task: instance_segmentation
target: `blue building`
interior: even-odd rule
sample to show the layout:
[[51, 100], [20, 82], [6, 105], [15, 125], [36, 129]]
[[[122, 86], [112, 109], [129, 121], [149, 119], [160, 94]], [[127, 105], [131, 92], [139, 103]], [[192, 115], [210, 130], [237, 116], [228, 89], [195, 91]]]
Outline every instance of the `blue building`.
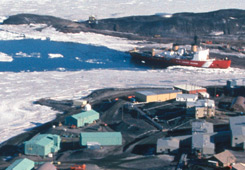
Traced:
[[23, 158], [25, 159], [21, 159], [17, 160], [6, 169], [7, 170], [32, 170], [34, 167], [35, 166], [34, 161], [30, 160], [31, 159]]
[[77, 127], [82, 127], [86, 124], [90, 124], [94, 122], [94, 121], [99, 119], [99, 113], [93, 110], [88, 110], [90, 111], [81, 112], [81, 113], [70, 116], [65, 119], [65, 124], [69, 126], [74, 125]]
[[60, 150], [60, 144], [61, 140], [60, 136], [56, 135], [48, 134], [42, 134], [34, 137], [30, 140], [24, 143], [24, 153], [27, 155], [34, 155], [45, 156], [49, 154], [50, 153], [54, 153]]
[[87, 146], [88, 143], [94, 142], [99, 144], [103, 146], [121, 145], [122, 145], [122, 137], [121, 132], [82, 132], [80, 136], [80, 145], [83, 146]]

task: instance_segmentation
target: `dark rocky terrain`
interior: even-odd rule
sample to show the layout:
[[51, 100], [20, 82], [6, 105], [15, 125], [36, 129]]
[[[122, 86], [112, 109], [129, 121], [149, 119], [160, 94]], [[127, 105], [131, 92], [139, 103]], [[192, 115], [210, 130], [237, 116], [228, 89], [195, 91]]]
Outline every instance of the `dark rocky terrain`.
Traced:
[[160, 35], [161, 36], [184, 36], [204, 35], [208, 35], [213, 32], [222, 32], [226, 35], [244, 35], [245, 31], [244, 25], [245, 23], [245, 10], [229, 9], [231, 10], [221, 10], [212, 12], [204, 13], [179, 13], [173, 14], [170, 18], [163, 16], [158, 15], [150, 16], [134, 16], [115, 19], [110, 19], [100, 20], [97, 25], [94, 26], [94, 28], [99, 29], [116, 31], [123, 32], [133, 33], [148, 36]]
[[[174, 14], [170, 17], [166, 17], [165, 15], [141, 16], [133, 16], [120, 18], [99, 20], [98, 23], [80, 22], [80, 23], [58, 18], [50, 16], [44, 16], [29, 14], [22, 14], [11, 16], [6, 20], [5, 20], [3, 24], [36, 24], [34, 23], [42, 24], [46, 24], [55, 28], [59, 31], [67, 33], [67, 32], [74, 33], [83, 31], [87, 32], [87, 31], [99, 33], [116, 36], [125, 37], [131, 39], [143, 39], [159, 41], [163, 42], [176, 40], [177, 39], [185, 40], [183, 39], [193, 39], [193, 36], [197, 35], [201, 38], [212, 39], [219, 41], [225, 41], [229, 40], [231, 43], [235, 40], [242, 43], [245, 38], [245, 10], [233, 9], [229, 9], [227, 10], [222, 10], [205, 13], [178, 13]], [[221, 37], [211, 35], [215, 32], [224, 33]]]
[[59, 18], [51, 16], [46, 16], [31, 14], [17, 14], [19, 15], [15, 15], [11, 16], [2, 23], [4, 24], [11, 25], [30, 24], [46, 24], [47, 26], [51, 26], [55, 28], [58, 31], [66, 33], [75, 33], [83, 31], [85, 28], [84, 24], [80, 24], [69, 20]]

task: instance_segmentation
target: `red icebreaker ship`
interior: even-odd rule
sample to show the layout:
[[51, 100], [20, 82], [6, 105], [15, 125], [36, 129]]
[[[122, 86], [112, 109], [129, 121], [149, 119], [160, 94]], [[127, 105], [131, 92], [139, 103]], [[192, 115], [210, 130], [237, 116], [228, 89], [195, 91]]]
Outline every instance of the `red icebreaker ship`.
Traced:
[[212, 68], [219, 68], [224, 69], [229, 68], [231, 64], [231, 59], [230, 61], [227, 57], [224, 59], [217, 59], [213, 58], [213, 59], [209, 58], [209, 49], [202, 49], [200, 46], [199, 48], [195, 45], [196, 46], [192, 46], [192, 51], [188, 52], [185, 48], [178, 48], [178, 46], [175, 46], [173, 50], [164, 51], [158, 54], [156, 54], [154, 49], [150, 52], [140, 52], [136, 50], [131, 51], [130, 54], [131, 55], [133, 60], [136, 60], [146, 64], [148, 64], [165, 67], [173, 65], [191, 66], [195, 67]]

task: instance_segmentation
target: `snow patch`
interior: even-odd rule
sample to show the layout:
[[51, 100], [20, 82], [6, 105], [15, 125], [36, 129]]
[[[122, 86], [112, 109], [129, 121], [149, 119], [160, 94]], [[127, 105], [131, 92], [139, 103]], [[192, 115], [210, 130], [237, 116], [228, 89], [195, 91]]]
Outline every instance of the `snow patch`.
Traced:
[[211, 32], [210, 35], [212, 35], [216, 36], [223, 35], [225, 33], [222, 31], [218, 31], [220, 32]]
[[238, 19], [233, 17], [232, 17], [228, 17], [233, 20]]
[[85, 62], [93, 64], [106, 64], [104, 62], [100, 62], [94, 59], [88, 59], [90, 60], [86, 60]]
[[0, 62], [12, 62], [13, 61], [13, 57], [1, 52], [0, 53]]
[[3, 21], [9, 18], [6, 16], [0, 16], [0, 23], [1, 23], [5, 22]]
[[240, 58], [245, 58], [245, 54], [244, 53], [234, 52], [236, 51], [232, 52], [225, 52], [218, 49], [210, 49], [210, 52], [213, 53], [224, 55], [229, 56], [236, 56]]
[[66, 71], [66, 69], [61, 67], [56, 69], [58, 71]]
[[63, 58], [65, 57], [61, 54], [55, 54], [49, 53], [48, 55], [50, 59], [57, 58]]
[[26, 58], [33, 58], [31, 57], [36, 58], [41, 58], [41, 54], [39, 53], [32, 53], [28, 54], [21, 51], [19, 52], [17, 52], [14, 57], [17, 58], [23, 58], [21, 57]]

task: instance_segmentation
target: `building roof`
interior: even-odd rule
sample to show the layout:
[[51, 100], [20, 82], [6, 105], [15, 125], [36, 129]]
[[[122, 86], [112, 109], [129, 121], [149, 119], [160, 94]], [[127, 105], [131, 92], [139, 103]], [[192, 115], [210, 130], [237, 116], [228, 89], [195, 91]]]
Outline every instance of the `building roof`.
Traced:
[[193, 85], [184, 84], [182, 85], [177, 85], [173, 87], [175, 88], [187, 91], [200, 90], [207, 89], [199, 86]]
[[163, 94], [175, 93], [179, 93], [181, 91], [177, 90], [172, 90], [166, 89], [168, 90], [149, 90], [137, 91], [136, 93], [142, 94], [146, 96], [158, 95]]
[[192, 144], [193, 148], [210, 148], [215, 149], [215, 147], [214, 143], [211, 142], [210, 138], [210, 134], [193, 134], [192, 139]]
[[231, 108], [238, 112], [245, 112], [245, 97], [239, 96], [236, 98], [234, 99], [236, 100], [233, 100]]
[[215, 157], [216, 159], [224, 164], [230, 164], [235, 162], [236, 160], [236, 158], [230, 151], [226, 150], [225, 151], [218, 154], [214, 155], [214, 159]]
[[196, 94], [177, 94], [177, 97], [188, 98], [194, 99], [198, 97], [198, 95]]
[[158, 138], [157, 145], [159, 145], [167, 147], [172, 147], [179, 148], [179, 146], [180, 140], [175, 138], [160, 138], [159, 140]]
[[11, 170], [15, 168], [16, 169], [22, 170], [23, 169], [28, 170], [26, 169], [32, 170], [30, 169], [34, 168], [34, 161], [30, 160], [31, 159], [23, 158], [25, 159], [21, 159], [17, 160], [9, 166], [6, 170]]
[[41, 134], [39, 135], [34, 137], [30, 140], [24, 143], [28, 144], [32, 144], [31, 143], [43, 146], [50, 145], [48, 144], [53, 143], [54, 137], [56, 137], [61, 138], [57, 135], [47, 134]]
[[75, 119], [83, 119], [90, 116], [95, 115], [99, 115], [99, 113], [92, 109], [92, 110], [87, 111], [79, 113], [79, 114], [72, 115], [71, 117], [73, 117]]
[[192, 122], [192, 134], [197, 133], [213, 133], [213, 123], [207, 122], [204, 120], [200, 120]]
[[120, 137], [120, 138], [122, 137], [121, 132], [81, 132], [81, 137], [84, 138], [109, 138]]
[[189, 107], [215, 107], [215, 103], [214, 100], [206, 99], [199, 99], [201, 100], [197, 100], [196, 102], [191, 102], [187, 101], [186, 106]]
[[230, 117], [230, 126], [232, 133], [232, 135], [238, 136], [241, 135], [241, 136], [245, 136], [245, 116], [239, 116], [235, 117]]
[[53, 164], [49, 163], [45, 163], [36, 170], [57, 170], [57, 169]]
[[209, 98], [210, 96], [210, 94], [206, 92], [199, 92], [199, 94], [206, 98]]
[[86, 146], [90, 143], [92, 142], [96, 142], [100, 144], [99, 145], [105, 146], [118, 145], [122, 145], [122, 137], [121, 132], [81, 132], [80, 143], [82, 146]]
[[232, 165], [232, 168], [236, 170], [245, 170], [245, 166], [244, 165], [240, 163], [235, 163], [237, 164]]

